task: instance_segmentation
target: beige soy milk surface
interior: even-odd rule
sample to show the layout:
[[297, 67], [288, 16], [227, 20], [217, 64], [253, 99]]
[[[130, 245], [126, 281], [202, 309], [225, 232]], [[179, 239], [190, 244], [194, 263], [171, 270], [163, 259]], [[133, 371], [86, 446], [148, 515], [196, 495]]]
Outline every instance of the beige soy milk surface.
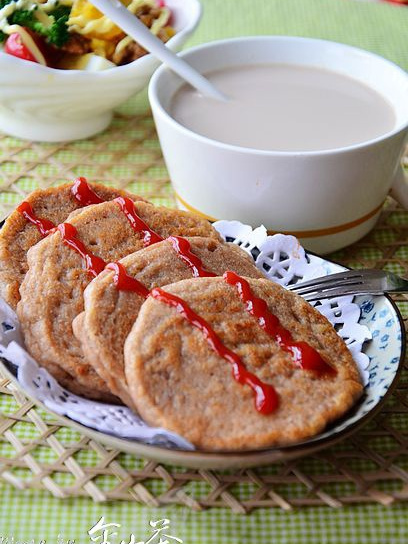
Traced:
[[170, 113], [179, 123], [199, 134], [226, 143], [246, 147], [274, 151], [312, 151], [345, 147], [374, 139], [392, 130], [395, 124], [395, 115], [392, 108], [386, 100], [374, 90], [354, 79], [326, 69], [285, 64], [261, 64], [227, 68], [205, 74], [215, 85], [229, 97], [228, 103], [203, 97], [186, 84], [176, 93], [170, 106]]

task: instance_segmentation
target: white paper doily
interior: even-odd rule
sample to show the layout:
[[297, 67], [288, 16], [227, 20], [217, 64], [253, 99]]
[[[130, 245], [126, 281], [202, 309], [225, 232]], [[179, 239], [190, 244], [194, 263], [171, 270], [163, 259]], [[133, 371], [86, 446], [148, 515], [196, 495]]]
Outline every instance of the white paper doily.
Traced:
[[[5, 302], [0, 299], [0, 356], [14, 373], [23, 389], [32, 397], [36, 398], [55, 413], [66, 416], [86, 426], [118, 437], [137, 440], [146, 443], [165, 447], [192, 450], [193, 446], [183, 438], [162, 428], [150, 427], [136, 414], [126, 407], [101, 403], [82, 398], [73, 394], [61, 387], [45, 369], [40, 367], [25, 350], [17, 317]], [[254, 260], [256, 265], [266, 277], [284, 286], [308, 279], [325, 275], [342, 270], [340, 266], [313, 255], [307, 255], [295, 237], [280, 234], [268, 236], [265, 227], [252, 228], [237, 221], [217, 221], [214, 226], [226, 241], [240, 245]], [[359, 306], [353, 303], [353, 296], [346, 296], [315, 302], [314, 306], [330, 321], [349, 348], [359, 368], [364, 384], [368, 381], [368, 358], [362, 351], [363, 343], [371, 337], [367, 326], [359, 324], [360, 312]]]

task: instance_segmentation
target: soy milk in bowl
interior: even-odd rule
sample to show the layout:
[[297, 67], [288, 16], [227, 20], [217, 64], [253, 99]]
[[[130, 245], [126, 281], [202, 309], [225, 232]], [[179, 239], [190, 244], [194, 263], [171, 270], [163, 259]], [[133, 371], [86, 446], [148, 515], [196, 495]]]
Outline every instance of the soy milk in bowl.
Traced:
[[230, 99], [225, 102], [204, 98], [165, 68], [160, 68], [151, 81], [149, 95], [164, 156], [179, 205], [211, 219], [237, 219], [253, 226], [264, 224], [268, 230], [295, 234], [307, 248], [324, 253], [340, 248], [360, 238], [374, 225], [391, 185], [402, 204], [408, 205], [408, 190], [400, 164], [408, 123], [408, 76], [400, 68], [377, 56], [345, 45], [311, 39], [267, 36], [252, 38], [241, 38], [206, 44], [183, 53], [184, 58], [209, 78]]
[[326, 69], [277, 63], [271, 64], [247, 65], [230, 67], [205, 74], [211, 81], [228, 96], [229, 100], [225, 102], [203, 97], [189, 85], [183, 85], [174, 95], [169, 112], [175, 120], [195, 133], [229, 144], [269, 151], [315, 151], [338, 148], [369, 141], [391, 131], [395, 125], [395, 116], [392, 106], [376, 91], [354, 79]]

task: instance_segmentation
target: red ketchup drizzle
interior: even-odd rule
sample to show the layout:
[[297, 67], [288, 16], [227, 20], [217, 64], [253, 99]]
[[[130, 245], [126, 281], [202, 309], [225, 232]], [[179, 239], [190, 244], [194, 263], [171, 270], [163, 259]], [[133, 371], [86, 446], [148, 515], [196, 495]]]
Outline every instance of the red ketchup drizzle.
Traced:
[[239, 383], [243, 385], [248, 385], [253, 391], [255, 395], [255, 406], [257, 411], [264, 415], [269, 414], [276, 410], [279, 404], [278, 394], [272, 385], [263, 382], [253, 374], [247, 370], [244, 364], [239, 356], [224, 345], [219, 337], [207, 322], [190, 308], [186, 302], [174, 295], [164, 291], [159, 288], [155, 288], [150, 293], [153, 298], [170, 306], [175, 308], [177, 312], [195, 327], [201, 331], [212, 349], [232, 366], [232, 371], [234, 379]]
[[87, 206], [93, 204], [99, 204], [105, 201], [97, 195], [89, 185], [84, 177], [78, 177], [74, 182], [71, 188], [71, 192], [74, 197], [82, 206]]
[[140, 282], [131, 276], [127, 274], [127, 273], [123, 265], [119, 263], [109, 263], [106, 267], [106, 269], [112, 270], [115, 272], [114, 279], [114, 283], [118, 290], [130, 291], [134, 292], [143, 297], [146, 298], [149, 296], [149, 290]]
[[137, 214], [135, 209], [134, 202], [130, 198], [124, 197], [118, 197], [113, 200], [119, 205], [122, 212], [124, 213], [132, 227], [136, 232], [141, 232], [144, 237], [144, 247], [154, 244], [163, 240], [159, 235], [152, 230], [150, 228]]
[[40, 218], [35, 215], [30, 204], [24, 201], [17, 207], [17, 211], [21, 214], [30, 222], [36, 226], [41, 235], [45, 237], [49, 234], [55, 229], [55, 225], [49, 220], [44, 218]]
[[216, 277], [216, 274], [213, 273], [204, 269], [201, 259], [194, 255], [191, 251], [191, 246], [189, 242], [185, 238], [177, 236], [171, 236], [166, 239], [170, 241], [179, 258], [189, 266], [192, 271], [193, 277]]
[[[91, 204], [98, 204], [104, 202], [91, 188], [84, 177], [80, 177], [76, 179], [71, 188], [71, 192], [78, 202], [83, 206], [87, 206]], [[35, 225], [42, 236], [46, 236], [51, 233], [56, 226], [49, 220], [44, 218], [40, 218], [35, 215], [30, 204], [27, 202], [23, 202], [17, 207], [17, 211], [23, 215], [28, 221]]]
[[76, 238], [77, 232], [74, 226], [68, 223], [62, 223], [57, 227], [65, 244], [75, 250], [83, 258], [87, 271], [95, 277], [105, 268], [106, 264], [104, 260], [91, 253], [81, 241]]
[[291, 354], [296, 365], [305, 370], [312, 371], [320, 376], [325, 375], [333, 375], [337, 374], [336, 369], [326, 363], [315, 349], [305, 342], [296, 342], [289, 331], [282, 326], [278, 318], [269, 311], [265, 301], [253, 295], [247, 281], [232, 271], [226, 271], [223, 276], [224, 280], [229, 284], [237, 288], [241, 300], [245, 303], [246, 309], [252, 315], [257, 318], [259, 324], [278, 344], [283, 350]]

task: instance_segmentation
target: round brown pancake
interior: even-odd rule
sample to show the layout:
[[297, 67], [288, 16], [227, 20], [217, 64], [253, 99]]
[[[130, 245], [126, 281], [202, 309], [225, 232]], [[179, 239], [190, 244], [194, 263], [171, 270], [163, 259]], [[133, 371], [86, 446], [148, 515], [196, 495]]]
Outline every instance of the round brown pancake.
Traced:
[[[28, 250], [43, 238], [36, 226], [31, 223], [19, 212], [15, 210], [9, 215], [0, 231], [0, 295], [14, 310], [20, 298], [19, 288], [28, 268], [26, 255]], [[83, 207], [70, 191], [74, 183], [64, 185], [47, 189], [39, 189], [31, 193], [26, 199], [37, 217], [47, 219], [56, 225], [64, 221], [70, 213]], [[140, 197], [109, 187], [99, 184], [88, 184], [101, 199], [108, 201], [120, 196], [126, 196], [135, 200], [145, 200]]]
[[[84, 293], [85, 311], [76, 318], [73, 323], [74, 333], [80, 341], [85, 356], [99, 374], [108, 384], [112, 392], [122, 399], [126, 405], [133, 407], [124, 373], [124, 364], [123, 349], [126, 338], [144, 301], [144, 297], [132, 291], [118, 290], [113, 281], [114, 271], [104, 271], [88, 285]], [[181, 280], [191, 278], [193, 274], [191, 268], [179, 258], [169, 241], [163, 241], [130, 255], [119, 261], [125, 268], [128, 274], [143, 284], [148, 290]], [[221, 275], [227, 270], [233, 270], [240, 274], [257, 278], [264, 277], [255, 266], [252, 259], [240, 248], [233, 244], [218, 242], [212, 238], [188, 238], [192, 253], [200, 259], [205, 270]]]
[[[51, 373], [56, 364], [70, 376], [62, 384], [72, 391], [76, 383], [88, 388], [90, 398], [112, 398], [109, 389], [105, 383], [87, 362], [72, 331], [72, 321], [83, 309], [83, 292], [93, 276], [85, 269], [83, 259], [77, 252], [62, 241], [61, 234], [57, 231], [39, 242], [28, 251], [28, 262], [29, 268], [20, 288], [21, 299], [17, 307], [17, 313], [20, 320], [27, 349], [40, 365], [46, 367]], [[67, 221], [77, 229], [77, 237], [93, 254], [107, 262], [118, 260], [128, 254], [143, 248], [144, 242], [140, 233], [134, 230], [116, 202], [112, 201], [84, 208], [80, 213], [74, 212]], [[197, 234], [218, 237], [217, 231], [206, 221], [189, 213], [163, 208], [157, 208], [145, 202], [135, 202], [134, 206], [140, 217], [156, 232], [165, 238], [170, 235]]]
[[334, 376], [318, 377], [313, 371], [306, 371], [296, 366], [287, 352], [261, 328], [257, 319], [248, 312], [234, 287], [227, 284], [223, 278], [200, 278], [192, 280], [186, 280], [166, 286], [163, 290], [173, 294], [186, 301], [190, 308], [209, 323], [226, 346], [240, 356], [248, 370], [264, 382], [272, 385], [278, 394], [279, 406], [274, 412], [264, 415], [255, 410], [253, 392], [248, 386], [239, 384], [233, 379], [231, 365], [211, 348], [203, 333], [191, 324], [174, 308], [151, 297], [146, 300], [125, 343], [125, 370], [130, 393], [139, 413], [147, 423], [178, 433], [198, 447], [209, 450], [237, 450], [295, 443], [313, 436], [323, 430], [328, 423], [344, 414], [363, 392], [357, 368], [347, 347], [327, 320], [300, 297], [265, 279], [247, 279], [254, 295], [265, 300], [269, 309], [292, 334], [295, 341], [305, 341], [317, 350], [324, 360], [338, 371]]

